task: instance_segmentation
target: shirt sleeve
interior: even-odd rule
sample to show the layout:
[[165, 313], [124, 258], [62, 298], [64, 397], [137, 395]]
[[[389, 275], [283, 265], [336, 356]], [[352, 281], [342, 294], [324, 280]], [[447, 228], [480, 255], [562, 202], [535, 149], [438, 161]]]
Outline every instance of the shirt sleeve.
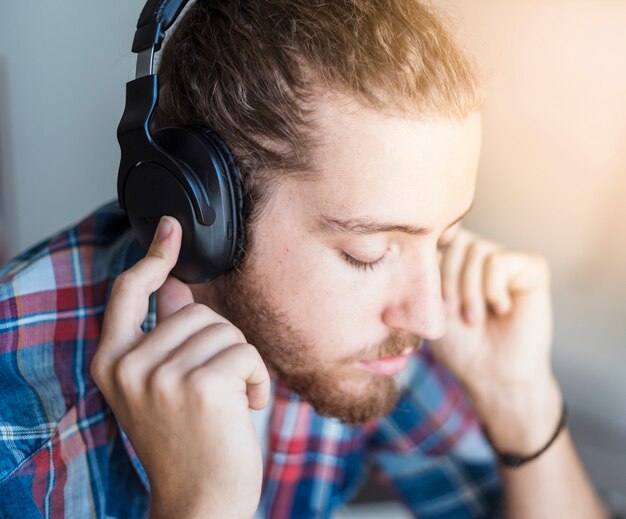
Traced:
[[379, 421], [369, 441], [369, 453], [375, 476], [407, 505], [416, 517], [421, 519], [442, 518], [447, 519], [501, 517], [501, 483], [494, 454], [482, 433], [478, 419], [467, 397], [454, 377], [443, 365], [436, 361], [426, 345], [412, 360], [407, 370], [406, 382], [396, 407], [392, 413]]
[[129, 257], [131, 242], [127, 237], [127, 221], [113, 205], [107, 205], [75, 226], [43, 240], [4, 265], [0, 265], [0, 519], [114, 517], [144, 517], [147, 509], [147, 495], [117, 433], [115, 420], [103, 397], [90, 376], [89, 367], [98, 343], [106, 299], [113, 281]]

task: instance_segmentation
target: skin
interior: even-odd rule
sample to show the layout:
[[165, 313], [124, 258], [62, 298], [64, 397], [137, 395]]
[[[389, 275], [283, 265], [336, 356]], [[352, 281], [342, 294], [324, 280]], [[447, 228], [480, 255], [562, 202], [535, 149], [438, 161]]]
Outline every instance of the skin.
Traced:
[[[344, 102], [324, 103], [318, 111], [319, 125], [327, 130], [315, 161], [322, 165], [322, 155], [334, 158], [313, 181], [286, 180], [277, 187], [273, 201], [256, 232], [243, 274], [234, 273], [212, 284], [192, 287], [195, 300], [209, 305], [238, 326], [276, 374], [323, 413], [351, 422], [362, 422], [389, 413], [398, 398], [394, 380], [359, 369], [356, 361], [399, 354], [407, 347], [415, 350], [423, 339], [432, 340], [444, 335], [445, 317], [438, 266], [438, 246], [448, 243], [459, 229], [460, 222], [443, 233], [472, 203], [480, 141], [480, 120], [477, 114], [461, 124], [442, 121], [427, 123], [394, 118]], [[398, 232], [356, 236], [321, 231], [318, 221], [322, 215], [333, 218], [364, 217], [383, 222], [404, 223], [434, 228], [430, 236], [418, 237]], [[370, 270], [354, 267], [341, 255], [345, 253], [361, 261], [385, 260]]]
[[[462, 121], [426, 120], [376, 112], [340, 97], [321, 100], [316, 114], [324, 135], [316, 151], [317, 177], [313, 181], [285, 180], [278, 185], [274, 197], [255, 230], [255, 239], [242, 271], [208, 284], [188, 286], [168, 275], [177, 260], [181, 230], [176, 220], [165, 216], [158, 231], [170, 230], [165, 238], [154, 241], [146, 257], [117, 279], [106, 311], [101, 342], [92, 365], [93, 376], [131, 440], [151, 480], [154, 517], [251, 517], [258, 503], [262, 478], [261, 454], [248, 409], [263, 408], [268, 398], [270, 370], [301, 391], [319, 410], [352, 422], [373, 418], [387, 411], [396, 399], [394, 380], [362, 370], [356, 361], [397, 353], [426, 339], [434, 352], [456, 375], [472, 399], [496, 448], [520, 454], [532, 453], [547, 441], [559, 419], [561, 395], [548, 360], [553, 331], [548, 266], [541, 256], [510, 251], [453, 224], [472, 204], [480, 145], [480, 117], [474, 113]], [[519, 470], [502, 469], [509, 517], [605, 517], [565, 431], [542, 457]], [[317, 223], [322, 215], [338, 218], [368, 217], [374, 220], [429, 228], [428, 234], [416, 235], [394, 231], [365, 235], [321, 232]], [[140, 331], [150, 293], [159, 289], [157, 327], [146, 335]], [[365, 262], [382, 261], [372, 269], [356, 268], [343, 254]]]

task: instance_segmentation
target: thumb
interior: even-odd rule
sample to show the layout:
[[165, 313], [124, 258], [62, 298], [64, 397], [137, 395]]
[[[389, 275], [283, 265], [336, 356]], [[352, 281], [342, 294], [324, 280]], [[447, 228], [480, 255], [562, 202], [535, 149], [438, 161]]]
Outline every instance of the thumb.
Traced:
[[157, 323], [162, 321], [170, 316], [185, 306], [194, 302], [193, 296], [190, 288], [182, 281], [170, 275], [157, 292]]
[[122, 349], [135, 342], [141, 334], [140, 326], [145, 319], [148, 311], [150, 295], [162, 286], [176, 263], [181, 243], [182, 230], [178, 221], [172, 217], [162, 216], [146, 256], [126, 271], [119, 275], [112, 286], [111, 295], [105, 312], [101, 337], [101, 344], [113, 344], [112, 348]]

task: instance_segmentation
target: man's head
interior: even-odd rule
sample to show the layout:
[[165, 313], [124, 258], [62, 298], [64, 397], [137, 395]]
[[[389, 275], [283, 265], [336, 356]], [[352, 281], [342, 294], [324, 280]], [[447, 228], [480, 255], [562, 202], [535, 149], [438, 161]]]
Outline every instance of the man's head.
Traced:
[[327, 3], [308, 1], [217, 2], [200, 0], [189, 9], [167, 42], [160, 67], [162, 89], [156, 125], [199, 124], [215, 129], [232, 148], [238, 159], [246, 199], [247, 229], [246, 251], [242, 264], [233, 272], [209, 284], [193, 287], [195, 297], [208, 303], [242, 329], [249, 342], [257, 346], [269, 367], [320, 411], [354, 423], [387, 413], [398, 398], [394, 380], [366, 361], [414, 350], [422, 339], [433, 339], [444, 334], [445, 316], [440, 291], [438, 247], [450, 240], [458, 225], [448, 228], [472, 203], [480, 141], [479, 98], [470, 66], [434, 16], [416, 1], [352, 1]]

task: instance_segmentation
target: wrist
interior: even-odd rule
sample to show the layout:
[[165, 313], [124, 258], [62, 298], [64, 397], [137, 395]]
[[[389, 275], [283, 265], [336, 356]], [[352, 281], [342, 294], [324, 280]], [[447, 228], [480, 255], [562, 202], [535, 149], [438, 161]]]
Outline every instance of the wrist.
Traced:
[[556, 380], [552, 375], [543, 379], [526, 383], [493, 387], [470, 395], [480, 416], [489, 439], [497, 451], [527, 455], [534, 453], [548, 442], [555, 430], [561, 417], [563, 401], [560, 389]]

